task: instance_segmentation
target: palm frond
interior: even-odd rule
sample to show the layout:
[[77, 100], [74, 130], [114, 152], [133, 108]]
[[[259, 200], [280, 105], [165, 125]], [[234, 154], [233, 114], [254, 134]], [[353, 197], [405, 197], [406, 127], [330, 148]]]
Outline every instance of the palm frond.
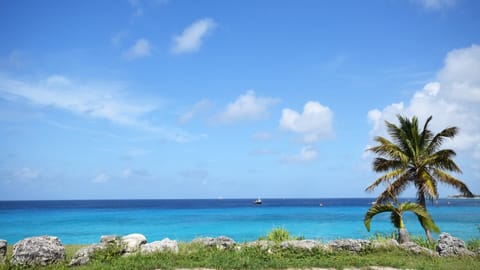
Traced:
[[398, 178], [386, 188], [386, 190], [379, 195], [376, 201], [376, 203], [380, 204], [389, 201], [395, 200], [398, 196], [401, 193], [407, 188], [410, 182], [409, 175], [408, 173], [404, 173], [403, 175]]
[[373, 217], [378, 214], [385, 212], [389, 212], [394, 210], [396, 208], [392, 205], [394, 204], [376, 204], [369, 208], [364, 218], [364, 224], [368, 231], [370, 231], [370, 224]]
[[447, 138], [451, 138], [455, 137], [458, 133], [459, 129], [456, 127], [449, 127], [445, 129], [444, 129], [435, 135], [431, 141], [430, 142], [428, 147], [427, 148], [427, 153], [432, 153], [436, 151], [444, 141]]
[[404, 170], [402, 169], [399, 169], [392, 171], [384, 175], [379, 178], [372, 184], [368, 187], [365, 190], [365, 191], [370, 192], [374, 191], [375, 188], [382, 183], [387, 182], [401, 175]]
[[468, 197], [474, 197], [474, 195], [468, 188], [465, 183], [464, 183], [458, 179], [447, 173], [439, 169], [433, 169], [433, 174], [437, 177], [439, 181], [452, 187], [458, 190], [462, 193], [463, 196]]
[[420, 222], [423, 228], [426, 229], [439, 233], [439, 229], [431, 217], [425, 209], [420, 205], [416, 203], [411, 202], [407, 202], [400, 205], [399, 208], [400, 212], [410, 211], [414, 213], [416, 215]]
[[373, 167], [374, 171], [378, 172], [382, 172], [389, 171], [405, 167], [403, 163], [399, 160], [386, 159], [384, 158], [378, 157], [374, 160], [373, 165]]

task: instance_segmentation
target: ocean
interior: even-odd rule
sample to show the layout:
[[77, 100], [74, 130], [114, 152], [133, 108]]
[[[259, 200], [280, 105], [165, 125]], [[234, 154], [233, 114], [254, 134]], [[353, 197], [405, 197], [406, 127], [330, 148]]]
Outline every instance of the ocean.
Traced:
[[[259, 236], [265, 235], [274, 228], [283, 227], [293, 235], [326, 241], [341, 238], [370, 238], [377, 233], [388, 234], [396, 230], [391, 224], [388, 213], [381, 214], [373, 218], [371, 225], [371, 232], [367, 231], [363, 224], [364, 215], [374, 199], [364, 198], [346, 198], [342, 199], [263, 199], [263, 205], [253, 205], [253, 199], [158, 200], [77, 200], [55, 201], [0, 201], [0, 239], [5, 239], [11, 244], [29, 236], [48, 235], [58, 236], [64, 244], [85, 244], [98, 242], [100, 236], [109, 234], [124, 235], [132, 233], [143, 233], [151, 241], [160, 240], [166, 237], [180, 241], [190, 241], [197, 237], [226, 235], [238, 242], [257, 240]], [[472, 199], [440, 199], [437, 204], [429, 205], [429, 211], [442, 232], [446, 232], [466, 240], [480, 237], [480, 200]], [[414, 215], [408, 212], [405, 216], [405, 223], [408, 230], [412, 235], [423, 235], [423, 231]]]

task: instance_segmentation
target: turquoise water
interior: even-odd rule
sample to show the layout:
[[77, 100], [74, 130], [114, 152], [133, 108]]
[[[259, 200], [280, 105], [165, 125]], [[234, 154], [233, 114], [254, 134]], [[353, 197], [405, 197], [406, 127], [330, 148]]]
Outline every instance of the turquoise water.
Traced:
[[[340, 238], [368, 238], [377, 233], [390, 234], [394, 229], [390, 222], [388, 213], [377, 216], [372, 221], [372, 232], [367, 232], [363, 224], [363, 217], [373, 199], [299, 199], [293, 200], [265, 199], [263, 206], [254, 206], [250, 200], [148, 200], [126, 201], [76, 201], [0, 202], [0, 239], [5, 239], [11, 244], [23, 238], [38, 235], [54, 235], [60, 237], [63, 243], [96, 243], [101, 235], [110, 234], [123, 235], [136, 232], [144, 234], [149, 241], [159, 240], [166, 237], [182, 241], [188, 241], [200, 236], [215, 236], [226, 235], [240, 242], [254, 240], [276, 227], [284, 227], [294, 235], [303, 236], [310, 239], [330, 240]], [[480, 238], [480, 200], [441, 200], [438, 206], [430, 206], [429, 211], [441, 230], [463, 239]], [[423, 231], [412, 214], [405, 215], [407, 229], [412, 234], [423, 235]]]

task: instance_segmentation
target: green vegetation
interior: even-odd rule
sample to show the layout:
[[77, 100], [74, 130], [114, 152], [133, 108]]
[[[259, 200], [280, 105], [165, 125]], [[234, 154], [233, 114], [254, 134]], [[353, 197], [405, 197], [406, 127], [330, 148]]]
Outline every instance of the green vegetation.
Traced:
[[[412, 183], [417, 190], [417, 201], [426, 211], [426, 199], [433, 200], [439, 197], [437, 187], [439, 182], [458, 189], [464, 197], [474, 197], [466, 185], [447, 172], [461, 173], [460, 168], [452, 159], [456, 154], [452, 149], [439, 149], [445, 139], [453, 139], [458, 132], [458, 127], [449, 127], [435, 134], [427, 128], [432, 118], [431, 115], [426, 121], [421, 131], [416, 116], [411, 119], [398, 115], [399, 126], [386, 121], [387, 130], [393, 141], [380, 136], [374, 139], [380, 144], [367, 150], [379, 155], [373, 162], [374, 172], [385, 173], [365, 190], [372, 191], [381, 184], [386, 184], [387, 188], [377, 198], [377, 204], [385, 203], [396, 199]], [[423, 224], [428, 240], [433, 241], [429, 228]]]
[[[197, 244], [186, 244], [180, 244], [180, 250], [178, 254], [167, 252], [145, 256], [137, 255], [126, 257], [115, 257], [107, 262], [96, 260], [89, 265], [77, 267], [69, 267], [65, 264], [44, 267], [32, 268], [33, 269], [69, 269], [76, 270], [105, 269], [165, 269], [184, 268], [205, 267], [219, 269], [275, 269], [320, 267], [341, 269], [349, 267], [362, 267], [378, 265], [400, 268], [419, 269], [480, 269], [480, 260], [476, 257], [456, 257], [450, 258], [432, 257], [424, 255], [417, 255], [397, 249], [391, 249], [367, 250], [360, 255], [347, 252], [334, 252], [316, 249], [310, 251], [291, 249], [282, 249], [277, 246], [270, 252], [259, 247], [245, 247], [223, 250], [203, 247]], [[79, 246], [67, 246], [68, 257], [70, 257]], [[6, 266], [0, 266], [1, 270], [10, 269]]]
[[410, 211], [414, 213], [418, 218], [423, 226], [427, 229], [432, 230], [438, 233], [439, 229], [434, 222], [430, 216], [421, 205], [411, 202], [404, 203], [398, 204], [396, 201], [396, 205], [392, 204], [376, 204], [371, 207], [367, 212], [364, 218], [364, 224], [368, 231], [370, 231], [370, 224], [373, 217], [378, 214], [386, 212], [391, 212], [391, 221], [394, 227], [398, 229], [398, 242], [401, 243], [409, 242], [410, 238], [407, 230], [404, 223], [403, 216], [404, 211]]
[[259, 237], [259, 240], [263, 240], [272, 241], [276, 243], [280, 243], [284, 241], [291, 240], [301, 240], [305, 238], [301, 236], [299, 237], [295, 237], [290, 235], [289, 231], [282, 227], [272, 229], [265, 237]]
[[94, 253], [93, 260], [93, 261], [97, 261], [101, 263], [105, 263], [104, 262], [108, 263], [122, 255], [124, 248], [120, 243], [109, 243], [105, 249], [98, 250]]

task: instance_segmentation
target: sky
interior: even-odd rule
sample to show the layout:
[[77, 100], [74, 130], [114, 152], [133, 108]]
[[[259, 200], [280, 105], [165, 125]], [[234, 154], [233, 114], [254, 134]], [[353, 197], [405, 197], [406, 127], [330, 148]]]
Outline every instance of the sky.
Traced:
[[[285, 198], [376, 197], [383, 188], [367, 194], [364, 189], [380, 176], [372, 171], [373, 155], [364, 150], [374, 145], [374, 136], [386, 136], [384, 121], [396, 123], [396, 115], [417, 116], [423, 121], [432, 114], [431, 128], [435, 133], [449, 126], [460, 127], [459, 136], [443, 145], [458, 152], [455, 160], [464, 172], [457, 177], [466, 183], [474, 193], [480, 194], [480, 15], [480, 1], [472, 0], [272, 1], [184, 1], [180, 0], [50, 1], [0, 0], [0, 200], [228, 198]], [[440, 186], [440, 197], [459, 193], [448, 187]], [[410, 188], [402, 196], [414, 196]]]

